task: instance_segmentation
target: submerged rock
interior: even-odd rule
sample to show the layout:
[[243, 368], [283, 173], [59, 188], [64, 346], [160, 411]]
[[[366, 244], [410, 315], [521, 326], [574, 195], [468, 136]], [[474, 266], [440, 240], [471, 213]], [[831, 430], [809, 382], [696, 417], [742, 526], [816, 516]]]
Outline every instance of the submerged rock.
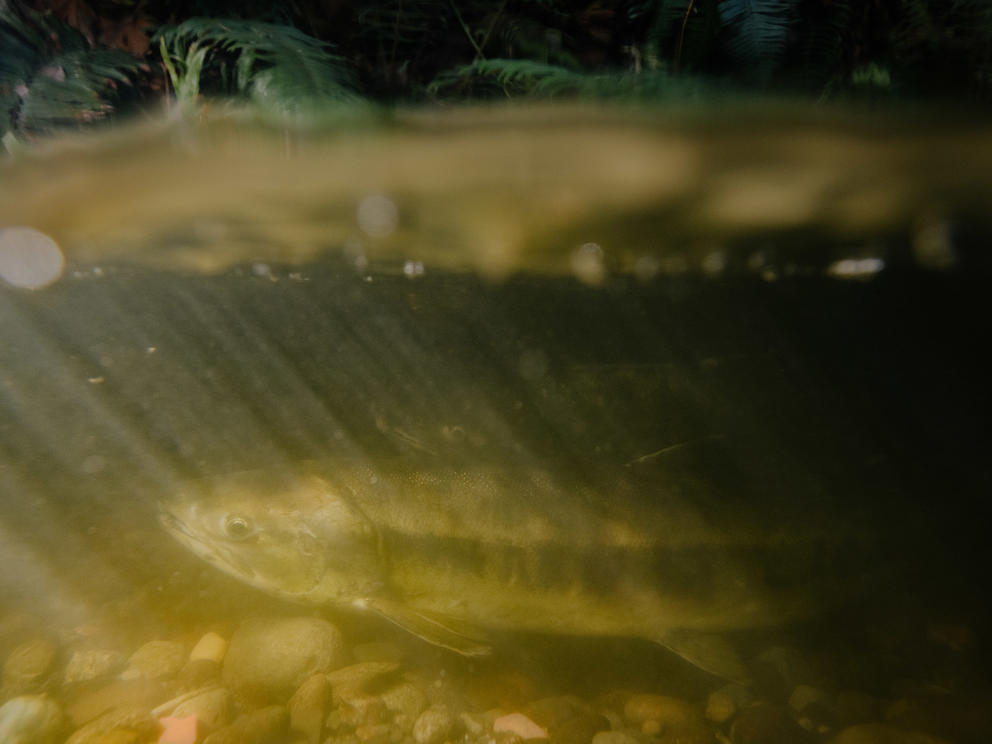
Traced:
[[204, 739], [203, 744], [269, 744], [269, 742], [281, 741], [288, 727], [289, 717], [286, 708], [280, 705], [274, 705], [262, 708], [243, 715], [227, 726], [209, 735]]
[[812, 744], [816, 739], [795, 720], [787, 708], [764, 702], [757, 702], [742, 710], [734, 720], [731, 730], [731, 739], [734, 744], [768, 744], [772, 742], [776, 744]]
[[194, 646], [189, 655], [189, 662], [210, 661], [219, 664], [223, 662], [227, 649], [227, 641], [215, 632], [208, 632], [202, 636]]
[[297, 690], [290, 699], [287, 705], [290, 719], [290, 727], [292, 731], [303, 736], [305, 741], [311, 744], [318, 744], [321, 740], [326, 710], [330, 697], [330, 687], [325, 674], [319, 672], [307, 679]]
[[856, 725], [845, 729], [829, 740], [827, 744], [948, 744], [947, 740], [927, 734], [914, 731], [909, 731], [878, 723]]
[[637, 737], [622, 731], [602, 731], [596, 734], [592, 740], [592, 744], [644, 744], [643, 739]]
[[150, 711], [169, 696], [161, 683], [151, 680], [135, 679], [133, 680], [117, 680], [95, 690], [91, 690], [75, 698], [72, 702], [67, 704], [65, 710], [71, 725], [77, 728], [109, 712], [119, 709]]
[[121, 708], [104, 714], [74, 732], [65, 743], [70, 744], [143, 744], [158, 732], [159, 724], [145, 709]]
[[354, 664], [337, 669], [327, 674], [327, 680], [335, 690], [353, 690], [367, 692], [395, 675], [400, 668], [398, 663], [386, 661], [369, 661]]
[[232, 695], [224, 687], [205, 690], [186, 699], [174, 708], [170, 715], [176, 718], [185, 718], [191, 715], [195, 715], [198, 721], [209, 732], [219, 729], [230, 722], [233, 705]]
[[310, 617], [258, 618], [245, 621], [233, 634], [224, 661], [222, 675], [225, 684], [237, 694], [258, 702], [285, 701], [309, 677], [316, 673], [339, 668], [347, 661], [347, 652], [340, 631], [326, 620]]
[[706, 725], [700, 713], [689, 703], [677, 698], [651, 694], [640, 694], [629, 698], [624, 707], [624, 716], [630, 721], [638, 726], [643, 734], [654, 737], [658, 737], [660, 741], [682, 744], [707, 744], [713, 741], [713, 733]]
[[455, 720], [448, 708], [442, 705], [436, 705], [429, 708], [419, 715], [413, 726], [413, 737], [417, 744], [439, 744], [447, 738], [454, 726]]
[[162, 680], [174, 678], [178, 674], [185, 664], [187, 655], [187, 646], [177, 641], [153, 640], [146, 643], [135, 651], [128, 660], [128, 666], [121, 675], [121, 679], [133, 679], [138, 678], [152, 680]]
[[752, 702], [753, 696], [749, 689], [739, 684], [729, 684], [711, 693], [708, 697], [704, 715], [709, 720], [719, 724], [727, 723], [739, 711]]
[[0, 743], [5, 744], [51, 744], [56, 741], [61, 731], [63, 720], [62, 712], [54, 701], [43, 695], [17, 696], [0, 706]]
[[610, 729], [609, 721], [603, 716], [595, 712], [577, 696], [559, 696], [538, 700], [524, 707], [523, 712], [540, 726], [546, 729], [550, 738], [558, 744], [589, 744], [596, 733]]
[[96, 680], [110, 677], [122, 669], [126, 663], [126, 658], [120, 653], [112, 649], [96, 648], [82, 648], [74, 651], [70, 657], [64, 673], [64, 684], [71, 684]]
[[413, 724], [416, 719], [429, 705], [428, 697], [419, 686], [408, 680], [404, 680], [390, 686], [378, 694], [389, 711], [395, 714], [396, 723], [409, 732]]
[[5, 694], [16, 694], [36, 691], [40, 689], [53, 668], [58, 652], [56, 645], [47, 639], [37, 638], [18, 644], [8, 656], [3, 667], [3, 686]]

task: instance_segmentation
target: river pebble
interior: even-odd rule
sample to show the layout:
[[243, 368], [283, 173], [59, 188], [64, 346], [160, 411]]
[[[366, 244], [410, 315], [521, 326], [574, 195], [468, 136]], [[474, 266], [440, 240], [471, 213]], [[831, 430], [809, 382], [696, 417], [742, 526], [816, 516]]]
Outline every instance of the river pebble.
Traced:
[[400, 668], [399, 663], [386, 661], [371, 661], [354, 664], [337, 669], [327, 674], [327, 680], [334, 689], [346, 689], [362, 691], [368, 691], [394, 677]]
[[203, 744], [267, 744], [272, 740], [279, 740], [284, 735], [288, 728], [289, 718], [286, 708], [280, 705], [272, 705], [255, 710], [238, 717], [234, 722], [209, 735], [204, 739]]
[[318, 673], [310, 677], [300, 686], [287, 703], [291, 730], [304, 737], [305, 741], [311, 744], [316, 744], [320, 742], [327, 708], [330, 698], [330, 686], [324, 673]]
[[622, 731], [612, 730], [608, 731], [602, 731], [595, 734], [592, 740], [592, 744], [644, 744], [643, 739]]
[[404, 655], [403, 650], [395, 643], [388, 641], [380, 641], [357, 644], [352, 648], [352, 653], [356, 661], [361, 662], [398, 662], [402, 660]]
[[287, 618], [255, 618], [242, 623], [232, 636], [224, 661], [222, 675], [225, 684], [240, 696], [256, 702], [284, 701], [312, 674], [339, 668], [347, 661], [347, 652], [340, 631], [326, 620], [310, 617], [291, 617]]
[[663, 742], [680, 742], [680, 744], [708, 744], [713, 738], [712, 732], [705, 724], [699, 712], [686, 701], [667, 696], [651, 694], [639, 694], [629, 698], [624, 707], [624, 716], [638, 727], [643, 734], [658, 738]]
[[751, 703], [753, 699], [753, 695], [747, 687], [739, 684], [728, 684], [713, 692], [708, 696], [704, 714], [707, 719], [718, 724], [723, 724], [730, 720], [737, 712]]
[[396, 715], [397, 723], [409, 723], [403, 727], [409, 730], [416, 718], [429, 706], [429, 701], [425, 692], [416, 684], [408, 680], [403, 680], [387, 688], [378, 694], [388, 710]]
[[949, 744], [947, 740], [923, 733], [901, 729], [877, 723], [855, 725], [845, 729], [829, 740], [827, 744]]
[[797, 649], [787, 646], [772, 646], [761, 652], [754, 661], [754, 672], [759, 688], [768, 691], [773, 700], [785, 699], [798, 684], [815, 684], [815, 676], [811, 665], [806, 656]]
[[734, 720], [731, 729], [731, 739], [734, 744], [809, 744], [817, 739], [800, 726], [786, 707], [759, 701], [740, 711]]
[[187, 654], [187, 647], [179, 641], [154, 640], [144, 644], [129, 657], [126, 670], [120, 675], [122, 679], [134, 679], [163, 680], [175, 677], [183, 667], [186, 662]]
[[115, 709], [136, 709], [149, 711], [168, 697], [168, 693], [159, 681], [136, 679], [134, 680], [117, 680], [93, 690], [88, 690], [80, 694], [66, 704], [65, 711], [71, 725], [77, 728]]
[[964, 694], [934, 694], [901, 699], [890, 704], [884, 714], [885, 722], [903, 729], [923, 732], [955, 742], [970, 744], [987, 744], [992, 738], [992, 692]]
[[45, 695], [17, 696], [0, 706], [0, 743], [5, 744], [53, 744], [61, 732], [63, 717], [59, 705]]
[[189, 657], [189, 662], [206, 661], [210, 661], [220, 664], [223, 660], [227, 650], [227, 641], [217, 633], [213, 632], [208, 632], [199, 639], [190, 652]]
[[176, 718], [184, 718], [194, 714], [206, 732], [217, 730], [230, 722], [233, 709], [233, 701], [231, 693], [226, 688], [215, 688], [203, 691], [188, 698], [176, 706], [170, 714]]
[[13, 695], [40, 690], [54, 666], [58, 653], [57, 647], [52, 641], [42, 638], [36, 638], [21, 643], [14, 648], [5, 661], [2, 676], [3, 691], [5, 695]]
[[124, 668], [127, 660], [124, 655], [115, 650], [102, 648], [79, 648], [72, 652], [64, 672], [64, 680], [65, 684], [88, 682], [112, 676]]
[[540, 726], [547, 730], [549, 737], [559, 744], [588, 744], [596, 733], [610, 728], [609, 721], [603, 716], [593, 711], [582, 699], [575, 696], [556, 696], [538, 700], [523, 707], [522, 712]]
[[869, 722], [878, 718], [878, 703], [875, 698], [867, 693], [856, 690], [843, 690], [837, 694], [835, 705], [839, 726], [848, 726]]
[[66, 744], [142, 744], [150, 738], [158, 733], [159, 723], [143, 708], [118, 708], [102, 715], [75, 731], [66, 742]]
[[493, 724], [493, 731], [498, 734], [503, 733], [513, 734], [521, 739], [546, 739], [550, 737], [547, 730], [522, 713], [511, 713], [496, 718]]
[[412, 730], [413, 737], [417, 744], [439, 744], [447, 738], [453, 729], [455, 720], [448, 708], [442, 705], [435, 705], [425, 710], [417, 717]]

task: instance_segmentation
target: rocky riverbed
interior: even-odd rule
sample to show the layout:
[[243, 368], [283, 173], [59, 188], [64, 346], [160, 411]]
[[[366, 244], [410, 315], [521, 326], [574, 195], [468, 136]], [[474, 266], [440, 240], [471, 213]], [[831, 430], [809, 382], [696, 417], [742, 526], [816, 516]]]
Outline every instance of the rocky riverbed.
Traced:
[[[205, 609], [200, 619], [175, 633], [168, 622], [151, 622], [121, 634], [112, 623], [63, 627], [25, 612], [11, 612], [0, 623], [0, 646], [4, 651], [0, 737], [2, 744], [498, 744], [545, 740], [558, 744], [979, 744], [992, 736], [992, 695], [964, 652], [976, 642], [968, 626], [930, 626], [918, 641], [914, 664], [877, 662], [886, 669], [913, 668], [915, 676], [871, 679], [876, 662], [848, 649], [786, 645], [768, 645], [751, 656], [756, 682], [750, 687], [725, 683], [666, 658], [665, 652], [641, 645], [551, 638], [511, 648], [490, 660], [466, 660], [380, 626], [332, 618], [273, 603], [246, 608], [224, 605], [222, 582], [214, 587], [220, 611], [213, 621]], [[899, 631], [886, 627], [891, 653]], [[175, 575], [177, 585], [191, 576]]]

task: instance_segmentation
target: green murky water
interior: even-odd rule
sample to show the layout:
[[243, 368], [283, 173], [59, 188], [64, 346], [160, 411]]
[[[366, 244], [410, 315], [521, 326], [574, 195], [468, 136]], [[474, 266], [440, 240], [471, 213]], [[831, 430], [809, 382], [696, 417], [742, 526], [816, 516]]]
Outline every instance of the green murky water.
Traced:
[[[747, 111], [672, 115], [545, 110], [401, 115], [397, 122], [293, 132], [228, 121], [116, 133], [20, 157], [0, 172], [0, 406], [0, 650], [6, 662], [0, 729], [34, 725], [25, 741], [156, 741], [177, 697], [203, 689], [197, 741], [247, 741], [249, 729], [272, 741], [394, 742], [503, 741], [536, 733], [502, 717], [518, 712], [559, 742], [984, 741], [989, 734], [988, 512], [987, 235], [992, 148], [982, 126]], [[491, 656], [470, 659], [426, 642], [371, 613], [294, 605], [234, 579], [183, 549], [159, 526], [157, 504], [190, 486], [242, 471], [292, 472], [313, 461], [328, 474], [356, 466], [405, 473], [497, 472], [507, 495], [497, 523], [469, 489], [418, 487], [414, 537], [436, 541], [436, 562], [525, 597], [493, 632]], [[563, 585], [614, 603], [644, 564], [613, 558], [625, 538], [615, 530], [606, 548], [574, 537], [624, 513], [671, 515], [675, 499], [704, 529], [653, 536], [650, 550], [664, 557], [662, 585], [712, 609], [710, 623], [748, 665], [750, 686], [737, 688], [637, 633], [581, 634], [578, 605], [526, 599]], [[293, 672], [245, 669], [244, 649], [264, 659], [270, 646], [307, 647], [273, 616], [330, 619], [344, 633], [335, 657]], [[530, 569], [451, 545], [503, 530], [511, 543], [517, 524]], [[189, 650], [210, 632], [231, 643], [228, 656], [193, 653]], [[789, 589], [789, 607], [769, 602], [762, 622], [748, 621], [767, 590]], [[458, 506], [455, 522], [431, 518], [431, 498]], [[395, 489], [395, 513], [411, 509], [415, 492]], [[326, 670], [371, 661], [344, 681]], [[535, 469], [553, 486], [527, 496]], [[751, 593], [726, 582], [741, 565]], [[536, 527], [515, 482], [545, 521]], [[642, 485], [630, 493], [613, 486], [633, 475]], [[39, 706], [62, 717], [47, 728]]]

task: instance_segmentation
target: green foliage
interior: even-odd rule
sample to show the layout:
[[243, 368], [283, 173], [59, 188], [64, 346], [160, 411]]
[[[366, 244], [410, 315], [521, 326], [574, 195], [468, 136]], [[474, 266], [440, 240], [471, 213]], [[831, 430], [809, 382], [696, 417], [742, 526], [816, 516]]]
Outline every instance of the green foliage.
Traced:
[[719, 4], [720, 16], [729, 33], [729, 50], [735, 63], [742, 65], [752, 77], [762, 81], [767, 80], [773, 70], [782, 62], [786, 49], [787, 38], [796, 0], [721, 0]]
[[479, 61], [439, 74], [427, 89], [434, 95], [449, 95], [455, 93], [464, 98], [502, 96], [509, 98], [515, 97], [644, 100], [684, 99], [697, 94], [701, 88], [697, 82], [676, 78], [662, 70], [600, 74], [585, 74], [559, 66], [525, 60], [492, 59]]
[[[354, 79], [345, 60], [330, 53], [327, 44], [303, 33], [294, 27], [239, 19], [192, 18], [178, 25], [161, 29], [158, 34], [159, 47], [178, 101], [185, 105], [197, 98], [205, 72], [214, 73], [221, 92], [244, 94], [263, 107], [288, 112], [319, 103], [350, 101], [356, 98]], [[234, 74], [232, 78], [230, 66], [233, 61]]]
[[893, 76], [915, 89], [931, 95], [958, 95], [962, 93], [974, 92], [987, 98], [992, 92], [992, 4], [986, 0], [898, 0], [888, 36], [890, 44], [890, 59], [894, 64]]
[[0, 135], [30, 136], [60, 128], [85, 124], [105, 117], [113, 111], [121, 86], [129, 84], [143, 63], [132, 55], [119, 50], [94, 47], [75, 29], [50, 15], [26, 11], [18, 12], [9, 6], [0, 8], [0, 75]]

